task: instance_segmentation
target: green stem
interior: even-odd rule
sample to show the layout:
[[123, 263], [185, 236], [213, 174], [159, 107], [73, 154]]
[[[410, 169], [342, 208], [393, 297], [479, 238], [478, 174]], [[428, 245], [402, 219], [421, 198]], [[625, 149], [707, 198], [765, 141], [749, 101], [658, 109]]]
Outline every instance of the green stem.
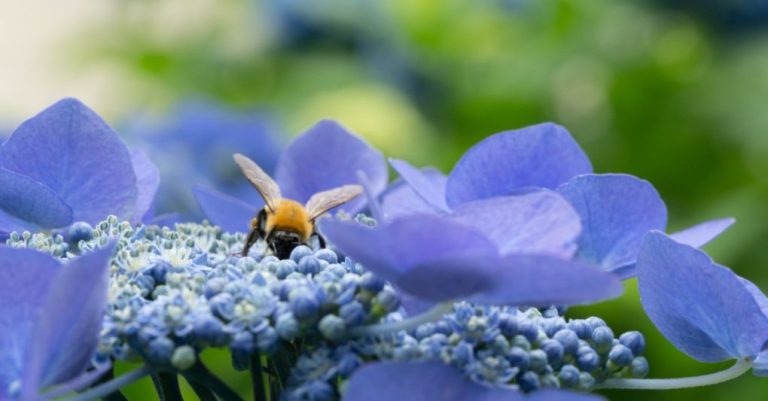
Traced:
[[268, 401], [267, 392], [264, 379], [264, 374], [261, 360], [261, 356], [259, 352], [255, 352], [250, 359], [251, 366], [250, 368], [252, 384], [253, 389], [254, 401]]
[[218, 378], [209, 371], [199, 360], [193, 367], [183, 372], [184, 377], [190, 382], [194, 381], [210, 389], [224, 401], [242, 401], [241, 397], [235, 392], [225, 383]]
[[157, 373], [152, 375], [153, 382], [160, 397], [160, 401], [183, 401], [179, 387], [178, 378], [175, 373]]
[[117, 391], [121, 388], [130, 384], [152, 373], [152, 369], [145, 365], [144, 365], [139, 368], [90, 389], [72, 398], [68, 399], [68, 401], [90, 401], [107, 396]]
[[379, 336], [384, 336], [402, 331], [406, 331], [414, 329], [425, 323], [436, 321], [446, 314], [452, 311], [453, 307], [453, 302], [445, 302], [437, 305], [431, 309], [421, 314], [401, 321], [381, 323], [372, 325], [355, 328], [351, 332], [352, 337]]
[[215, 395], [210, 389], [199, 383], [190, 379], [186, 380], [190, 386], [201, 401], [218, 401]]
[[740, 376], [748, 371], [752, 366], [752, 361], [745, 359], [740, 359], [733, 365], [725, 370], [710, 374], [683, 378], [657, 379], [622, 379], [618, 378], [608, 379], [596, 386], [596, 388], [609, 389], [626, 389], [649, 390], [664, 390], [708, 386], [728, 381]]

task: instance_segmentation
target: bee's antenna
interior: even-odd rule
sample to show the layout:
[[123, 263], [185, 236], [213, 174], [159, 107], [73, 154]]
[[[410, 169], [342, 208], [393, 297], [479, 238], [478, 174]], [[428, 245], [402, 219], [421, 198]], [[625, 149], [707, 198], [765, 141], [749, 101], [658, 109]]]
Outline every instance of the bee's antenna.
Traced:
[[361, 170], [357, 170], [356, 174], [360, 183], [363, 188], [365, 196], [367, 200], [368, 207], [373, 218], [380, 224], [384, 222], [386, 218], [385, 214], [383, 212], [381, 205], [374, 195], [371, 189], [370, 181], [366, 173]]

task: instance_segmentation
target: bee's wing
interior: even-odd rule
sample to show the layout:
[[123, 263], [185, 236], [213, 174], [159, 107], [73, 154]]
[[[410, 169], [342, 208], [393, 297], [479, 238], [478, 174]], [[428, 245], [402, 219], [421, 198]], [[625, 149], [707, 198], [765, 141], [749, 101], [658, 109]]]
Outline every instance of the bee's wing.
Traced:
[[305, 206], [309, 215], [310, 220], [313, 220], [329, 210], [346, 202], [359, 195], [363, 192], [363, 188], [359, 185], [346, 185], [340, 187], [314, 194], [308, 201]]
[[279, 187], [275, 181], [268, 175], [252, 160], [241, 154], [235, 153], [233, 156], [234, 160], [238, 165], [248, 180], [258, 191], [271, 211], [275, 211], [282, 197]]

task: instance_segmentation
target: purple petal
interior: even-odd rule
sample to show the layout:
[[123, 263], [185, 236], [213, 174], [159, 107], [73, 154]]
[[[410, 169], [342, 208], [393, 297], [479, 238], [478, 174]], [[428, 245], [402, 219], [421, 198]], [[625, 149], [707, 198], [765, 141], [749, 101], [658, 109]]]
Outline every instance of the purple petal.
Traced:
[[447, 206], [454, 207], [465, 202], [499, 196], [509, 195], [512, 191], [525, 187], [540, 187], [553, 189], [577, 175], [593, 172], [590, 161], [565, 128], [551, 123], [545, 123], [517, 130], [507, 131], [488, 137], [468, 150], [458, 162], [448, 177], [446, 192]]
[[768, 336], [768, 319], [750, 292], [737, 275], [727, 268], [716, 264], [704, 253], [692, 247], [677, 243], [662, 233], [654, 232], [645, 237], [638, 259], [638, 283], [642, 303], [648, 315], [663, 335], [679, 349], [695, 359], [706, 362], [713, 362], [740, 357], [753, 357], [760, 351]]
[[233, 232], [245, 232], [249, 230], [251, 218], [254, 218], [259, 210], [264, 205], [250, 205], [237, 199], [214, 190], [198, 186], [192, 189], [196, 199], [205, 216], [211, 223], [220, 226], [224, 231]]
[[149, 158], [144, 151], [138, 149], [134, 149], [130, 151], [133, 167], [137, 182], [138, 196], [135, 208], [131, 220], [133, 224], [138, 224], [151, 208], [155, 196], [157, 192], [160, 181], [159, 171], [157, 167]]
[[590, 174], [577, 177], [557, 189], [571, 204], [581, 216], [583, 230], [579, 242], [578, 258], [601, 265], [605, 269], [610, 271], [635, 262], [639, 248], [645, 235], [652, 230], [665, 230], [667, 219], [666, 208], [658, 193], [650, 183], [629, 175], [617, 174], [594, 175]]
[[495, 255], [497, 251], [493, 244], [473, 230], [439, 216], [429, 215], [414, 215], [372, 228], [353, 222], [346, 222], [328, 219], [324, 219], [319, 222], [321, 232], [327, 239], [344, 253], [359, 262], [367, 269], [387, 280], [394, 281], [405, 272], [421, 264], [442, 260], [448, 260], [466, 255]]
[[343, 394], [343, 401], [432, 401], [436, 400], [447, 401], [594, 401], [603, 399], [598, 396], [558, 390], [542, 390], [526, 395], [512, 389], [494, 388], [476, 383], [465, 377], [459, 369], [440, 362], [387, 362], [367, 363], [353, 374]]
[[703, 246], [718, 236], [736, 222], [734, 218], [725, 218], [722, 219], [707, 221], [678, 232], [671, 234], [670, 237], [676, 241], [683, 244], [689, 245], [693, 247], [698, 248]]
[[[275, 177], [284, 197], [305, 203], [313, 194], [344, 185], [358, 183], [357, 170], [363, 171], [369, 179], [374, 195], [378, 196], [386, 188], [388, 180], [388, 170], [382, 154], [332, 120], [324, 120], [318, 123], [292, 142], [281, 155], [276, 169]], [[365, 203], [365, 199], [359, 197], [339, 207], [343, 210], [352, 213], [361, 209]]]
[[51, 189], [33, 179], [0, 167], [0, 228], [10, 231], [19, 227], [30, 227], [53, 228], [66, 226], [72, 222], [73, 213], [71, 208]]
[[429, 205], [408, 185], [401, 180], [397, 180], [381, 195], [381, 203], [383, 214], [390, 219], [394, 219], [414, 214], [432, 214], [436, 213], [433, 207]]
[[0, 246], [0, 334], [0, 392], [0, 398], [5, 395], [9, 384], [16, 379], [20, 379], [24, 363], [24, 357], [32, 330], [33, 320], [29, 317], [38, 315], [39, 309], [55, 275], [61, 267], [57, 260], [46, 254], [29, 249], [18, 249]]
[[414, 167], [405, 161], [394, 159], [389, 159], [390, 164], [400, 176], [413, 190], [420, 197], [437, 212], [447, 213], [451, 210], [446, 203], [445, 197], [447, 177], [436, 169], [431, 168], [427, 168], [420, 170]]
[[505, 255], [495, 266], [491, 264], [477, 264], [476, 275], [487, 274], [493, 286], [470, 299], [480, 303], [493, 304], [539, 306], [584, 304], [614, 298], [622, 294], [623, 286], [619, 278], [594, 266], [571, 260], [567, 260], [543, 255]]
[[112, 213], [122, 219], [130, 218], [134, 210], [138, 194], [131, 158], [125, 145], [105, 122], [91, 110], [75, 99], [63, 99], [23, 124], [0, 146], [0, 166], [29, 177], [45, 185], [58, 195], [72, 208], [74, 220], [80, 220], [95, 224]]
[[89, 365], [98, 342], [98, 336], [101, 329], [103, 313], [107, 303], [109, 260], [115, 248], [114, 242], [101, 249], [84, 255], [70, 261], [59, 270], [49, 288], [36, 319], [27, 350], [22, 383], [22, 394], [33, 395], [40, 389], [54, 384], [68, 381], [82, 374]]
[[452, 217], [465, 224], [476, 229], [495, 242], [502, 253], [542, 253], [569, 258], [574, 254], [581, 227], [579, 215], [564, 198], [550, 190], [538, 190], [523, 195], [498, 197], [464, 203], [456, 208]]

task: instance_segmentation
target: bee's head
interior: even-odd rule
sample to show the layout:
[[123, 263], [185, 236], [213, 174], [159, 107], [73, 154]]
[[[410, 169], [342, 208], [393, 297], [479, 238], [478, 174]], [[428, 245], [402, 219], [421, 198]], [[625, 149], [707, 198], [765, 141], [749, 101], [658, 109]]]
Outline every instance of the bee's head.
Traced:
[[289, 231], [274, 231], [271, 236], [270, 246], [275, 255], [280, 259], [285, 259], [289, 258], [292, 251], [297, 246], [302, 244], [302, 238], [298, 233]]

